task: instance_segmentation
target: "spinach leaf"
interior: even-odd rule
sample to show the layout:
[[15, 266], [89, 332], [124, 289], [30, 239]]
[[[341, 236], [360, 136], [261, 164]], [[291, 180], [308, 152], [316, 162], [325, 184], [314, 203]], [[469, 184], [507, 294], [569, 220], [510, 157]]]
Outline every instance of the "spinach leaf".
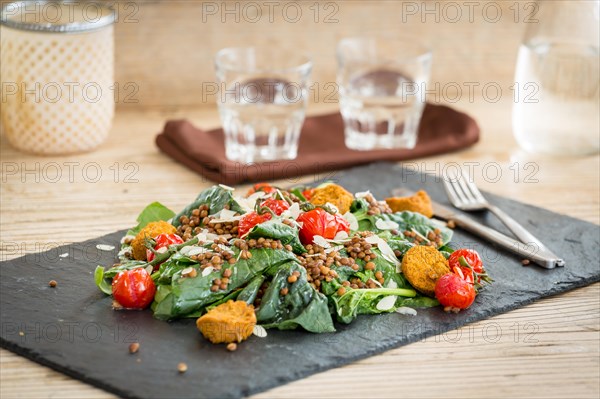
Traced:
[[[372, 231], [379, 234], [385, 232], [376, 227], [377, 220], [392, 221], [398, 224], [399, 238], [406, 239], [401, 232], [408, 231], [415, 231], [422, 236], [425, 237], [436, 229], [440, 230], [442, 238], [442, 245], [447, 244], [451, 240], [453, 232], [442, 223], [418, 213], [407, 211], [399, 212], [388, 214], [372, 215], [368, 215], [367, 211], [369, 206], [366, 200], [362, 199], [357, 199], [352, 204], [350, 210], [357, 219], [360, 231]], [[387, 236], [385, 239], [392, 238]]]
[[396, 213], [378, 215], [378, 217], [384, 220], [398, 222], [400, 232], [407, 231], [415, 231], [425, 237], [431, 232], [437, 229], [440, 230], [442, 238], [442, 245], [447, 244], [452, 239], [453, 231], [440, 222], [415, 212], [404, 211]]
[[444, 245], [438, 248], [438, 249], [443, 256], [444, 256], [447, 260], [450, 256], [454, 251], [455, 250], [448, 245]]
[[233, 197], [231, 190], [224, 189], [220, 186], [214, 186], [201, 192], [198, 196], [195, 201], [190, 204], [177, 214], [173, 219], [172, 223], [176, 228], [181, 224], [180, 220], [181, 216], [191, 216], [193, 210], [196, 209], [202, 205], [208, 205], [209, 209], [209, 214], [213, 215], [219, 212], [228, 205], [231, 210], [241, 214], [245, 213], [242, 207], [237, 203]]
[[397, 251], [396, 250], [403, 254], [415, 245], [415, 244], [409, 241], [402, 236], [394, 236], [388, 231], [384, 233], [390, 233], [390, 238], [384, 238], [393, 251]]
[[153, 280], [158, 284], [170, 284], [174, 275], [178, 272], [189, 266], [197, 264], [197, 262], [182, 254], [177, 252], [166, 261], [161, 264], [159, 270], [152, 275]]
[[157, 287], [152, 309], [154, 312], [154, 305], [158, 304], [158, 303], [162, 302], [163, 299], [170, 294], [171, 290], [171, 286], [169, 285], [157, 285]]
[[135, 236], [148, 224], [151, 222], [160, 221], [166, 221], [172, 218], [175, 214], [174, 212], [158, 202], [153, 202], [146, 207], [140, 214], [137, 218], [138, 225], [130, 230], [125, 234]]
[[306, 252], [304, 247], [299, 240], [298, 228], [287, 225], [276, 219], [273, 219], [266, 222], [254, 226], [248, 234], [248, 238], [258, 238], [262, 237], [280, 240], [283, 245], [291, 245], [294, 252], [300, 254]]
[[330, 297], [334, 304], [336, 316], [338, 321], [347, 324], [354, 320], [360, 314], [375, 314], [391, 312], [396, 309], [396, 304], [388, 309], [382, 310], [377, 308], [377, 304], [386, 296], [408, 297], [413, 297], [417, 294], [413, 289], [399, 288], [377, 288], [373, 289], [347, 289], [346, 293], [340, 297], [336, 295]]
[[[267, 328], [277, 328], [281, 330], [294, 329], [301, 327], [312, 333], [335, 332], [326, 297], [317, 291], [308, 283], [305, 269], [295, 261], [285, 264], [279, 268], [261, 301], [261, 304], [256, 313], [258, 323]], [[291, 284], [286, 280], [295, 271], [301, 273], [296, 282]], [[281, 295], [281, 289], [287, 289], [287, 295]]]
[[[181, 270], [177, 270], [172, 276], [170, 286], [171, 290], [159, 303], [155, 297], [156, 304], [154, 317], [166, 320], [184, 317], [190, 317], [197, 312], [202, 310], [207, 306], [222, 299], [237, 289], [242, 287], [255, 277], [262, 274], [269, 268], [276, 268], [283, 264], [296, 260], [295, 255], [288, 251], [259, 248], [250, 249], [252, 256], [249, 260], [239, 259], [234, 265], [224, 265], [221, 271], [217, 270], [203, 277], [200, 272], [195, 278], [181, 278]], [[212, 281], [222, 276], [222, 271], [229, 269], [233, 272], [229, 278], [229, 284], [226, 290], [211, 291]], [[233, 247], [235, 256], [239, 255], [239, 249]]]
[[372, 216], [368, 214], [369, 204], [364, 198], [360, 198], [354, 200], [350, 207], [350, 211], [356, 218], [358, 222], [358, 231], [364, 231], [371, 230], [371, 228], [375, 223]]
[[296, 196], [301, 202], [307, 202], [307, 200], [305, 196], [303, 194], [304, 187], [295, 187], [290, 190], [290, 192]]
[[404, 306], [414, 308], [423, 308], [434, 307], [440, 305], [437, 299], [419, 295], [412, 298], [399, 298], [396, 302], [396, 306], [399, 307]]
[[102, 292], [108, 295], [112, 295], [112, 287], [110, 282], [108, 279], [104, 278], [104, 267], [100, 266], [97, 266], [94, 275], [95, 283]]
[[238, 300], [243, 301], [249, 304], [253, 304], [257, 296], [258, 292], [262, 285], [265, 279], [264, 275], [260, 275], [255, 278], [242, 290], [237, 298]]

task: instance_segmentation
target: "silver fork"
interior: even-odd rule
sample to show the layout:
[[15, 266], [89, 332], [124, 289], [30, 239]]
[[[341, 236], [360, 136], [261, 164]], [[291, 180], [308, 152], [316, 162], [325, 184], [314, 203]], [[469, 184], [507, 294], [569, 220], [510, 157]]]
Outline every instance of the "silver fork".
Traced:
[[499, 208], [487, 201], [476, 186], [465, 172], [461, 171], [461, 174], [454, 179], [444, 178], [443, 181], [446, 193], [451, 203], [457, 208], [466, 211], [475, 211], [488, 210], [497, 216], [499, 220], [509, 228], [522, 243], [535, 247], [535, 252], [555, 259], [556, 266], [564, 266], [564, 261], [558, 257], [538, 239], [514, 219]]

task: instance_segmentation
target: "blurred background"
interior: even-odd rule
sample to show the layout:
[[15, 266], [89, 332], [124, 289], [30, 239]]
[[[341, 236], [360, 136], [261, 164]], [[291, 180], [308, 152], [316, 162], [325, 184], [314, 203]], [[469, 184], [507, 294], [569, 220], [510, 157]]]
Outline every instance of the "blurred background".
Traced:
[[[203, 82], [214, 82], [213, 56], [219, 49], [231, 46], [249, 46], [260, 43], [311, 54], [314, 60], [312, 101], [336, 103], [335, 76], [336, 67], [335, 46], [340, 38], [366, 34], [411, 34], [430, 42], [434, 53], [431, 86], [442, 102], [456, 101], [459, 95], [481, 97], [483, 88], [488, 83], [501, 87], [505, 95], [510, 93], [513, 82], [518, 49], [526, 27], [535, 21], [535, 1], [479, 1], [473, 2], [427, 1], [247, 1], [148, 0], [114, 3], [119, 13], [119, 22], [115, 25], [116, 81], [122, 85], [132, 81], [136, 86], [127, 87], [130, 97], [122, 96], [119, 106], [156, 107], [215, 106], [214, 98], [203, 89]], [[493, 88], [488, 87], [490, 97], [496, 96]], [[436, 101], [434, 92], [429, 101]]]

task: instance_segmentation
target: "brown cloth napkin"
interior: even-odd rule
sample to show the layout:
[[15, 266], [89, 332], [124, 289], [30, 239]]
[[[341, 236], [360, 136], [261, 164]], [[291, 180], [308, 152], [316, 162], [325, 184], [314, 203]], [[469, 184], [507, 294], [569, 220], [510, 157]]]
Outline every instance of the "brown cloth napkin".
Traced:
[[344, 141], [344, 123], [339, 113], [306, 118], [300, 137], [297, 159], [267, 162], [247, 165], [228, 160], [225, 155], [224, 136], [222, 129], [207, 131], [199, 129], [186, 120], [167, 121], [162, 133], [157, 136], [156, 143], [160, 150], [174, 159], [209, 179], [220, 183], [233, 185], [248, 181], [265, 181], [326, 172], [377, 161], [399, 161], [455, 151], [465, 148], [477, 142], [479, 137], [479, 128], [474, 120], [466, 114], [458, 112], [446, 106], [426, 104], [420, 125], [418, 140], [415, 149], [397, 149], [365, 151], [356, 151], [346, 148]]

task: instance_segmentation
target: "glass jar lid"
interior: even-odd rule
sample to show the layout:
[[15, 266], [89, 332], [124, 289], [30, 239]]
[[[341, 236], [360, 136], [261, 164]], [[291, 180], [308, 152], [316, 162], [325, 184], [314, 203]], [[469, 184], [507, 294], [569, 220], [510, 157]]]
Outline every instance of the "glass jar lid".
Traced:
[[116, 19], [116, 14], [113, 8], [99, 3], [88, 1], [50, 1], [29, 0], [6, 3], [2, 8], [0, 15], [0, 25], [16, 29], [41, 32], [70, 33], [85, 32], [99, 29], [114, 23]]

